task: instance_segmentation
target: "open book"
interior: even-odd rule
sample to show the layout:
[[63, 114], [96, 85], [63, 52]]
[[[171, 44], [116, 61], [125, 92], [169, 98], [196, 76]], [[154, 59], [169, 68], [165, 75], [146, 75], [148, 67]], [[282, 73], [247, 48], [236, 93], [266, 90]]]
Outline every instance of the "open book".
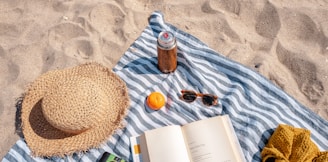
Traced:
[[133, 157], [133, 162], [166, 162], [170, 161], [183, 162], [242, 162], [246, 161], [228, 115], [223, 115], [193, 122], [182, 126], [176, 125], [168, 126], [147, 131], [143, 134], [139, 136], [130, 138]]

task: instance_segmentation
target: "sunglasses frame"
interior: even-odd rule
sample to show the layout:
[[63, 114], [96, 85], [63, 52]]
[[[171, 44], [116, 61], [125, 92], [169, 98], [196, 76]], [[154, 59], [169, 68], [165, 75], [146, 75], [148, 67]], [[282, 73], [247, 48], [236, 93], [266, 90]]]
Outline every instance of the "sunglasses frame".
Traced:
[[[189, 103], [193, 102], [199, 97], [203, 98], [202, 99], [203, 104], [207, 106], [213, 106], [218, 104], [218, 96], [212, 94], [208, 94], [198, 93], [192, 90], [181, 90], [182, 96], [181, 94], [180, 99], [184, 101]], [[184, 94], [185, 96], [188, 92], [190, 96], [191, 95], [196, 95], [194, 96], [195, 98], [191, 101], [190, 101], [184, 98]], [[213, 99], [212, 103], [209, 104], [205, 103], [204, 98], [205, 97], [211, 97]]]

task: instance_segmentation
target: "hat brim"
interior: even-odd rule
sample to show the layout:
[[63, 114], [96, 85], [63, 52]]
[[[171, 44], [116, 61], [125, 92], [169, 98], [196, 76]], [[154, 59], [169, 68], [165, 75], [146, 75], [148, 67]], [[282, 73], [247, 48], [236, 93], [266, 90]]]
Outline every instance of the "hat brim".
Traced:
[[[129, 104], [129, 99], [125, 82], [121, 80], [118, 76], [107, 68], [97, 63], [89, 63], [67, 69], [51, 71], [42, 75], [31, 84], [23, 99], [21, 119], [22, 121], [22, 129], [25, 140], [32, 152], [33, 156], [62, 156], [71, 154], [78, 151], [87, 151], [88, 149], [97, 147], [114, 133], [114, 131], [122, 126], [121, 123], [127, 112]], [[43, 116], [41, 103], [44, 95], [59, 79], [72, 76], [85, 77], [95, 82], [96, 84], [101, 86], [109, 101], [108, 114], [98, 125], [79, 134], [71, 134], [60, 130], [52, 126]]]

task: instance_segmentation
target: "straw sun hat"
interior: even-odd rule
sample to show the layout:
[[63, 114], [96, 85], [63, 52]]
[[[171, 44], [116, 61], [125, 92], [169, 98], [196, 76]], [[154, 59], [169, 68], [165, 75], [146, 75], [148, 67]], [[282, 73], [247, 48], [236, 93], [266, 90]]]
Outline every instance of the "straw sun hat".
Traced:
[[21, 119], [22, 121], [22, 129], [25, 140], [32, 152], [33, 156], [62, 156], [71, 154], [78, 151], [86, 151], [90, 148], [96, 148], [113, 134], [115, 130], [122, 127], [122, 121], [126, 114], [129, 104], [129, 100], [126, 85], [118, 76], [107, 68], [97, 63], [88, 63], [67, 69], [50, 71], [42, 75], [31, 84], [23, 99]]

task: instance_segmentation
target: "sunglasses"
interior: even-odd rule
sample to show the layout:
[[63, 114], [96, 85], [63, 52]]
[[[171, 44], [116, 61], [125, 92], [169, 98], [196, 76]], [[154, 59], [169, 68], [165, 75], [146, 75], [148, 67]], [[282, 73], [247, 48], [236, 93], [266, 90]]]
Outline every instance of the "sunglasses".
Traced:
[[191, 102], [195, 101], [197, 97], [201, 97], [202, 99], [203, 104], [207, 106], [217, 105], [218, 103], [218, 99], [217, 101], [218, 97], [215, 95], [209, 94], [205, 94], [197, 93], [193, 91], [189, 90], [181, 90], [182, 96], [181, 94], [180, 99], [185, 101], [186, 102]]

